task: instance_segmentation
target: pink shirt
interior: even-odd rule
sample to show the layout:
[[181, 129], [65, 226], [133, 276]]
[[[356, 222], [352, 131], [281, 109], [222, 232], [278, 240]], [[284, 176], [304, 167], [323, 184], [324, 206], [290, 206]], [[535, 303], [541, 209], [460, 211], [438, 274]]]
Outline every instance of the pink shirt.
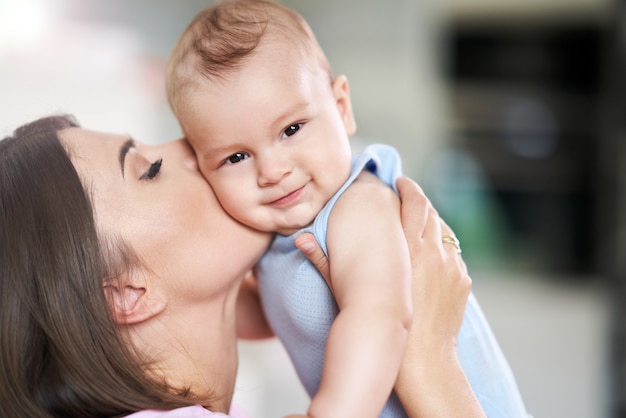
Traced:
[[213, 418], [249, 418], [249, 415], [239, 408], [232, 406], [229, 415], [217, 412], [211, 412], [199, 405], [193, 405], [195, 406], [190, 406], [168, 411], [148, 410], [140, 411], [127, 416], [126, 418], [194, 418], [198, 417]]

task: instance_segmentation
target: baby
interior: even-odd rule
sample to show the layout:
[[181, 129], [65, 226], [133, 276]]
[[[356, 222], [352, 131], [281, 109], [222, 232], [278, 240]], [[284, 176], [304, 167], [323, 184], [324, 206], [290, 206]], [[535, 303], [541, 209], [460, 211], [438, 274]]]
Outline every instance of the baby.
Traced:
[[[252, 228], [277, 233], [274, 242], [257, 267], [261, 299], [268, 321], [290, 355], [300, 379], [312, 400], [307, 414], [314, 417], [400, 417], [407, 416], [392, 389], [404, 354], [411, 317], [410, 263], [399, 215], [399, 200], [393, 188], [400, 171], [400, 159], [393, 148], [379, 144], [367, 147], [363, 153], [352, 156], [349, 139], [356, 129], [346, 76], [333, 76], [328, 60], [307, 23], [294, 11], [270, 1], [235, 0], [216, 3], [198, 14], [182, 35], [173, 52], [168, 69], [168, 98], [184, 133], [195, 150], [201, 170], [229, 215]], [[489, 417], [520, 417], [527, 416], [514, 377], [474, 297], [470, 297], [458, 342], [459, 359], [477, 397]], [[313, 232], [329, 258], [332, 279], [326, 282], [292, 243], [303, 231]]]

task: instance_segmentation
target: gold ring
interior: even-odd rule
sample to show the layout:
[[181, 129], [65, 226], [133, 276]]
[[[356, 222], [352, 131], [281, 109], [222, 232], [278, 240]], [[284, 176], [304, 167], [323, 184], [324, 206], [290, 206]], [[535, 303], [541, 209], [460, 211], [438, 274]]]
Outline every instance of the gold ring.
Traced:
[[459, 254], [462, 252], [459, 240], [453, 235], [446, 235], [442, 236], [442, 242], [445, 244], [450, 244], [454, 246]]

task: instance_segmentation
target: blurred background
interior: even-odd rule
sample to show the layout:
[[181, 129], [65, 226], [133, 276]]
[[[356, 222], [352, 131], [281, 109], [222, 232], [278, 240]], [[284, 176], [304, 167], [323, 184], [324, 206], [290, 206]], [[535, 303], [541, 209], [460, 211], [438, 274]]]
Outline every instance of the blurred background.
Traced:
[[[355, 148], [371, 141], [394, 144], [402, 154], [405, 172], [418, 181], [459, 237], [474, 281], [474, 290], [512, 366], [528, 409], [536, 417], [626, 417], [626, 285], [626, 164], [626, 1], [612, 0], [398, 0], [391, 2], [368, 0], [280, 0], [302, 14], [314, 29], [336, 73], [348, 75], [358, 127]], [[131, 134], [140, 141], [158, 143], [181, 136], [167, 105], [163, 87], [165, 62], [178, 37], [189, 21], [210, 0], [0, 0], [0, 133], [5, 136], [20, 124], [50, 113], [73, 112], [86, 128]], [[235, 400], [259, 418], [275, 418], [291, 412], [305, 412], [307, 400], [279, 343], [241, 343], [242, 361]]]

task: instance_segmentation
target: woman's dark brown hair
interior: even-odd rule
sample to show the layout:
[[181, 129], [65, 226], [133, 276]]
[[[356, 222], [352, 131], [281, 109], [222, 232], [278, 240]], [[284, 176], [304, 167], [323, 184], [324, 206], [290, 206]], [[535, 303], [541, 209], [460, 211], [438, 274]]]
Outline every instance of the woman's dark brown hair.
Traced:
[[119, 327], [110, 318], [103, 290], [103, 278], [112, 276], [111, 266], [107, 265], [97, 232], [90, 198], [57, 134], [61, 130], [78, 125], [72, 117], [54, 116], [38, 120], [17, 129], [12, 136], [0, 141], [0, 417], [110, 417], [123, 416], [142, 409], [169, 409], [195, 403], [167, 388], [165, 384], [149, 378], [146, 368], [151, 366], [126, 347]]

